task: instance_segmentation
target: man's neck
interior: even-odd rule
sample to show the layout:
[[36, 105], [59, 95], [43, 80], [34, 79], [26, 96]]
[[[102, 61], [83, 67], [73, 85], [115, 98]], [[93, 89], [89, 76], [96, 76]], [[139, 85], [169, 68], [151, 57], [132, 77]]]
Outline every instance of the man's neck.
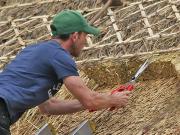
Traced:
[[59, 43], [60, 46], [64, 49], [68, 51], [70, 51], [70, 45], [68, 41], [64, 41], [59, 39], [51, 39], [54, 40]]

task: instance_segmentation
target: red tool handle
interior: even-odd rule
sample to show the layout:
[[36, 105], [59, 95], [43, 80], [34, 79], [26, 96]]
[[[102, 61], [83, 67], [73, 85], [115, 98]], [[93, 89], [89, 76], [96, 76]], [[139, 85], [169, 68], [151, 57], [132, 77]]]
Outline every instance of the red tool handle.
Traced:
[[[113, 90], [112, 90], [111, 94], [114, 94], [118, 92], [127, 91], [132, 91], [134, 89], [134, 85], [130, 84], [126, 85], [122, 85], [119, 87]], [[111, 107], [110, 110], [111, 111], [115, 109], [115, 107]]]
[[89, 110], [89, 112], [93, 112], [97, 110]]
[[[134, 85], [132, 84], [125, 84], [127, 85], [122, 85], [119, 87], [111, 91], [111, 94], [114, 94], [118, 92], [127, 91], [132, 91], [134, 89]], [[111, 107], [109, 110], [111, 111], [115, 109], [115, 107]], [[97, 110], [89, 110], [89, 112], [93, 112]]]

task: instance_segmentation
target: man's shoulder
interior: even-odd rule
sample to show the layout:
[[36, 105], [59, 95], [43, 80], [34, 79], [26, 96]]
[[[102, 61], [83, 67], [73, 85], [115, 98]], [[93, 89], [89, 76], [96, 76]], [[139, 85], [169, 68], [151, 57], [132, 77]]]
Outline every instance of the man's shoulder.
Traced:
[[39, 42], [34, 45], [36, 45], [42, 47], [47, 48], [51, 47], [49, 48], [59, 48], [59, 44], [56, 42], [52, 40], [48, 40], [40, 42]]
[[45, 54], [53, 52], [54, 54], [54, 50], [55, 51], [61, 47], [57, 44], [58, 43], [51, 41], [53, 40], [46, 40], [48, 41], [37, 42], [39, 43], [34, 43], [29, 45], [24, 49], [22, 50], [26, 51], [30, 51], [36, 53], [42, 53], [40, 52], [45, 53], [47, 53]]

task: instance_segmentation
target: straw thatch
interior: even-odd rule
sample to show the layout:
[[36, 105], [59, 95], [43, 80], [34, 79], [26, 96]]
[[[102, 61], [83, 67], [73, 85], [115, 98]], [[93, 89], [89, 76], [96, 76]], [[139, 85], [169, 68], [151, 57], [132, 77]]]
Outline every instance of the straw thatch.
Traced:
[[[178, 83], [179, 84], [180, 67], [179, 62], [179, 52], [172, 52], [159, 55], [153, 55], [152, 61], [149, 67], [140, 78], [138, 83], [136, 84], [136, 88], [131, 95], [128, 107], [111, 112], [107, 110], [98, 111], [93, 113], [88, 113], [88, 111], [72, 114], [74, 115], [53, 116], [49, 117], [41, 115], [37, 109], [37, 108], [29, 110], [12, 128], [12, 132], [16, 135], [21, 134], [25, 134], [29, 135], [34, 133], [46, 122], [51, 123], [55, 129], [60, 135], [67, 134], [75, 127], [81, 122], [86, 119], [93, 120], [96, 124], [96, 135], [109, 134], [115, 135], [128, 134], [134, 134], [143, 135], [144, 132], [154, 134], [152, 133], [163, 132], [160, 134], [167, 134], [179, 135], [179, 127], [180, 123], [179, 114], [179, 100], [180, 96]], [[91, 88], [101, 92], [105, 92], [109, 91], [118, 86], [122, 82], [131, 78], [132, 74], [137, 70], [139, 66], [149, 55], [145, 55], [141, 56], [130, 56], [119, 59], [115, 58], [108, 60], [96, 61], [88, 62], [82, 66], [81, 65], [81, 70], [87, 70], [85, 73], [81, 72], [81, 76], [88, 85]], [[62, 91], [56, 96], [62, 99], [70, 99], [73, 97], [66, 91]]]
[[[179, 101], [179, 95], [177, 87], [180, 68], [178, 59], [180, 47], [180, 0], [123, 0], [123, 6], [115, 6], [108, 8], [106, 12], [94, 22], [94, 25], [100, 28], [102, 34], [97, 37], [89, 36], [88, 41], [88, 46], [84, 48], [80, 57], [76, 59], [82, 77], [86, 83], [91, 89], [103, 92], [108, 91], [116, 86], [120, 83], [124, 83], [128, 81], [145, 59], [153, 55], [153, 62], [145, 73], [140, 79], [141, 83], [133, 93], [129, 104], [127, 108], [112, 112], [105, 111], [92, 113], [82, 112], [72, 115], [48, 117], [42, 116], [36, 108], [30, 110], [25, 113], [21, 120], [11, 127], [12, 135], [32, 135], [47, 121], [53, 125], [59, 134], [66, 134], [72, 129], [81, 121], [87, 118], [92, 119], [96, 122], [97, 126], [96, 135], [111, 134], [115, 135], [120, 134], [136, 134], [140, 135], [145, 134], [153, 134], [157, 133], [162, 134], [180, 134], [180, 128], [179, 109], [178, 105]], [[15, 58], [16, 54], [28, 45], [42, 40], [46, 40], [50, 38], [50, 24], [52, 19], [55, 14], [64, 9], [78, 9], [89, 21], [105, 5], [99, 0], [11, 0], [0, 0], [0, 68], [3, 69], [6, 64]], [[61, 98], [68, 99], [73, 98], [64, 87], [57, 96]]]

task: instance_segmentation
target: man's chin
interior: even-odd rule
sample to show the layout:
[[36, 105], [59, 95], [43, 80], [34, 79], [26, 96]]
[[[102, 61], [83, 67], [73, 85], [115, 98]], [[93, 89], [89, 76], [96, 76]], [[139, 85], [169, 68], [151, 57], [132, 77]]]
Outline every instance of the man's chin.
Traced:
[[74, 57], [77, 57], [81, 54], [70, 54]]

